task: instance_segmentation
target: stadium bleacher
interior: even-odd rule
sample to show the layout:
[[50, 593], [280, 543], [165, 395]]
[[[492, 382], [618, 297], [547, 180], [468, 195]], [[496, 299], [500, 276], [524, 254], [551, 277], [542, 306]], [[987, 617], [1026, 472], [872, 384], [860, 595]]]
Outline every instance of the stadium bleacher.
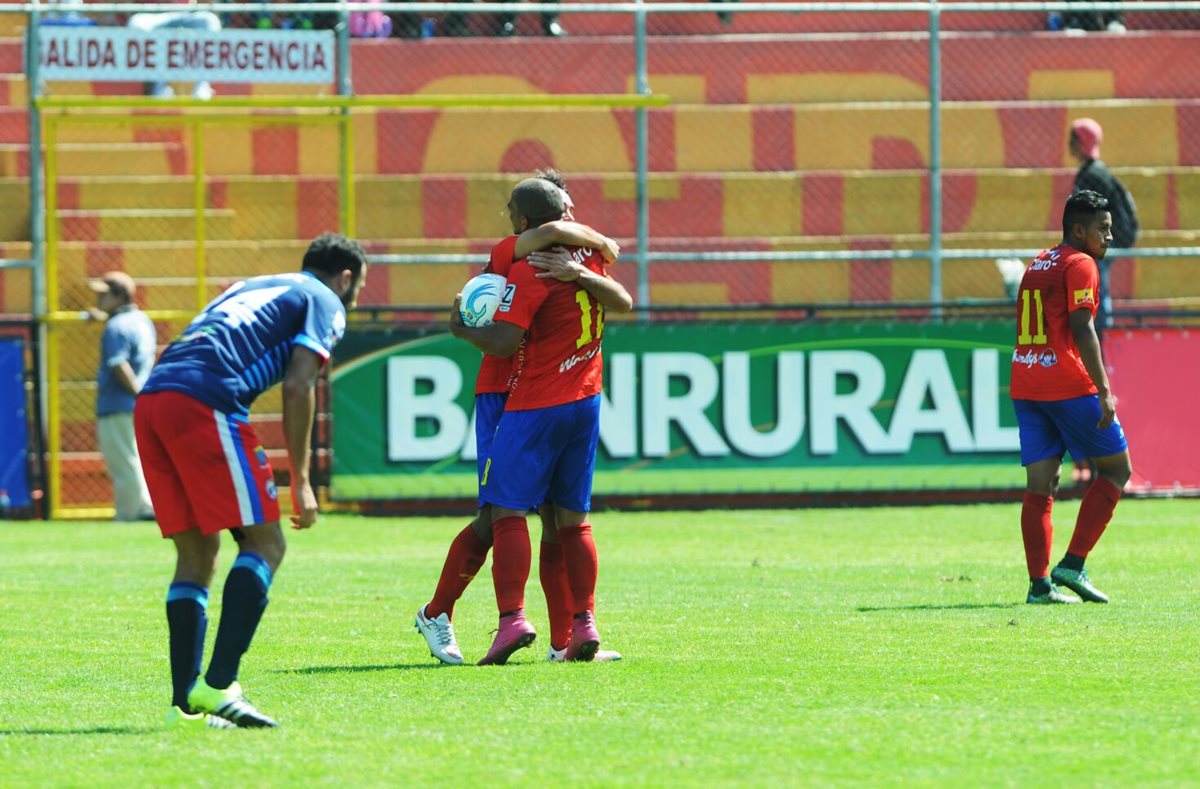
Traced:
[[[927, 19], [921, 14], [738, 14], [725, 26], [714, 13], [652, 16], [649, 64], [651, 87], [672, 97], [670, 108], [650, 110], [650, 190], [652, 246], [661, 251], [925, 248], [928, 223]], [[1075, 39], [1069, 49], [1032, 14], [956, 14], [944, 19], [943, 225], [948, 248], [1031, 248], [1054, 241], [1059, 205], [1070, 189], [1074, 168], [1065, 151], [1070, 119], [1092, 114], [1110, 131], [1103, 156], [1137, 195], [1144, 246], [1193, 245], [1200, 220], [1200, 136], [1184, 130], [1200, 128], [1200, 83], [1183, 67], [1200, 41], [1200, 32], [1174, 29], [1164, 15], [1129, 15], [1130, 34]], [[356, 115], [358, 234], [373, 253], [485, 252], [504, 228], [497, 215], [514, 178], [537, 162], [566, 170], [581, 217], [631, 246], [636, 231], [633, 111], [599, 109], [557, 110], [367, 110]], [[60, 280], [64, 309], [81, 309], [92, 301], [83, 279], [119, 267], [139, 278], [142, 307], [170, 309], [194, 302], [193, 187], [188, 139], [181, 130], [63, 126], [59, 135]], [[336, 130], [312, 128], [227, 128], [208, 154], [207, 264], [213, 293], [239, 277], [292, 268], [308, 238], [337, 224]], [[595, 39], [631, 33], [628, 15], [564, 15], [571, 37], [554, 43], [554, 69], [538, 65], [547, 43], [542, 37], [359, 40], [353, 44], [353, 82], [358, 95], [432, 93], [625, 93], [633, 89], [634, 53], [627, 39]], [[921, 261], [852, 260], [823, 262], [664, 263], [653, 266], [650, 294], [656, 303], [740, 304], [921, 301], [929, 296], [929, 266]], [[7, 258], [29, 255], [27, 86], [21, 71], [20, 16], [0, 14], [0, 249]], [[470, 266], [376, 267], [362, 302], [377, 305], [430, 305], [447, 300], [472, 271]], [[1146, 267], [1126, 258], [1113, 269], [1117, 298], [1168, 299], [1193, 280], [1186, 265], [1163, 260]], [[1003, 296], [990, 260], [945, 263], [943, 290], [948, 299]], [[0, 271], [0, 312], [29, 312], [33, 289], [27, 271]], [[63, 449], [78, 454], [68, 473], [106, 483], [85, 429]], [[116, 83], [55, 83], [48, 88], [55, 95], [137, 94], [141, 86]], [[94, 348], [80, 348], [65, 375], [85, 387], [95, 371]], [[66, 423], [89, 424], [91, 402], [82, 397], [62, 414]], [[273, 94], [279, 88], [216, 84], [218, 95]], [[274, 447], [278, 423], [267, 419], [261, 427]], [[632, 266], [615, 270], [631, 286]], [[278, 413], [270, 399], [258, 412]]]

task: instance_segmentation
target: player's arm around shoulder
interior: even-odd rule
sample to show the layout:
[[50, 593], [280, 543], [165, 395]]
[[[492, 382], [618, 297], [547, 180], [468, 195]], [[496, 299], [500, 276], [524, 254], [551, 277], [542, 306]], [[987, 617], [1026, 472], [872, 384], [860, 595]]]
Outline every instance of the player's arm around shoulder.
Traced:
[[591, 268], [585, 268], [578, 281], [579, 285], [590, 293], [601, 304], [607, 309], [621, 314], [630, 312], [633, 308], [633, 297], [624, 286], [605, 271], [596, 271]]
[[316, 404], [315, 397], [316, 382], [326, 359], [304, 345], [295, 345], [282, 386], [284, 432], [290, 467], [294, 513], [291, 517], [293, 528], [305, 530], [316, 523], [318, 511], [318, 502], [312, 488], [309, 473], [311, 454], [311, 436]]
[[574, 283], [588, 292], [606, 309], [619, 313], [626, 313], [632, 310], [633, 300], [626, 288], [605, 271], [595, 269], [576, 260], [570, 253], [563, 251], [532, 252], [527, 260], [531, 267], [538, 270], [535, 276], [540, 279], [553, 279], [563, 282]]
[[565, 220], [556, 220], [525, 231], [516, 239], [513, 255], [514, 260], [526, 257], [531, 253], [549, 249], [556, 246], [576, 246], [598, 251], [605, 260], [605, 265], [610, 265], [615, 262], [620, 252], [620, 247], [616, 242], [587, 225]]

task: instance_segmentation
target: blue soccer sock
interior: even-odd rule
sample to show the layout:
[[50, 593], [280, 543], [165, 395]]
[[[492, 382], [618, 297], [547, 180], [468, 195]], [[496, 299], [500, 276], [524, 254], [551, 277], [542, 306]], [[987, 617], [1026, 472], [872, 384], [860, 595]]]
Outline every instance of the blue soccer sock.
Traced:
[[204, 679], [210, 687], [221, 689], [229, 687], [237, 678], [241, 657], [247, 651], [268, 602], [267, 594], [272, 578], [272, 572], [265, 559], [255, 553], [243, 552], [238, 555], [225, 581], [221, 615], [211, 661]]
[[166, 601], [166, 610], [169, 633], [169, 654], [172, 678], [172, 704], [188, 712], [187, 695], [200, 672], [207, 622], [208, 589], [198, 584], [176, 581], [169, 586]]

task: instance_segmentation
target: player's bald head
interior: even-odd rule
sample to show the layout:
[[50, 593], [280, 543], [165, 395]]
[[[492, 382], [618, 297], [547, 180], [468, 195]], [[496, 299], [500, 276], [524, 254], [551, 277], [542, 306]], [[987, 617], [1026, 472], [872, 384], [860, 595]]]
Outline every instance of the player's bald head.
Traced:
[[565, 208], [562, 189], [544, 178], [527, 178], [517, 184], [510, 196], [509, 208], [515, 218], [522, 217], [526, 219], [529, 227], [536, 227], [551, 221], [561, 219]]

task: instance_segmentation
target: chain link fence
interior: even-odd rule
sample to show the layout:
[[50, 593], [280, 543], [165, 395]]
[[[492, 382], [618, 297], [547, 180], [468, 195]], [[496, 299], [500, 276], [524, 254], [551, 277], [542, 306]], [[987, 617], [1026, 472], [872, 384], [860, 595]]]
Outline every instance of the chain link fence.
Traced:
[[[377, 260], [361, 303], [439, 316], [497, 239], [510, 231], [503, 209], [512, 184], [539, 167], [563, 170], [580, 219], [622, 242], [626, 255], [613, 272], [648, 305], [761, 310], [784, 319], [815, 314], [799, 305], [883, 305], [1001, 299], [1007, 294], [996, 258], [1027, 255], [1058, 240], [1060, 210], [1076, 176], [1067, 138], [1074, 118], [1093, 117], [1103, 129], [1101, 156], [1134, 194], [1142, 226], [1135, 253], [1117, 255], [1110, 283], [1118, 308], [1195, 309], [1200, 302], [1196, 230], [1200, 221], [1200, 86], [1187, 67], [1200, 51], [1200, 4], [1128, 12], [954, 9], [941, 12], [935, 48], [929, 11], [864, 5], [863, 11], [782, 10], [749, 3], [713, 2], [682, 12], [650, 11], [641, 37], [634, 13], [579, 12], [575, 4], [515, 14], [496, 4], [381, 4], [388, 36], [351, 16], [350, 82], [357, 96], [430, 96], [430, 106], [374, 106], [351, 110], [352, 180], [343, 181], [337, 124], [318, 121], [280, 122], [253, 116], [211, 124], [131, 114], [50, 122], [45, 151], [55, 157], [49, 220], [55, 240], [54, 330], [57, 334], [56, 392], [62, 504], [85, 509], [103, 504], [109, 495], [92, 428], [99, 325], [78, 317], [95, 299], [85, 280], [117, 268], [139, 280], [139, 305], [154, 316], [164, 345], [203, 302], [246, 275], [294, 269], [313, 235], [346, 226], [343, 201], [350, 199], [355, 232]], [[34, 257], [30, 232], [28, 116], [18, 26], [8, 25], [0, 38], [0, 197], [5, 203], [0, 255], [15, 260]], [[639, 74], [670, 106], [477, 106], [480, 95], [597, 96], [639, 92]], [[6, 313], [37, 313], [39, 283], [29, 267], [0, 266], [0, 308]], [[335, 19], [321, 13], [241, 11], [222, 13], [227, 26], [323, 27]], [[139, 94], [143, 85], [113, 83], [50, 83], [50, 96]], [[256, 426], [275, 455], [282, 451], [277, 394], [256, 406]], [[278, 86], [215, 84], [217, 99], [278, 93]], [[337, 92], [334, 84], [288, 88], [298, 99]]]

